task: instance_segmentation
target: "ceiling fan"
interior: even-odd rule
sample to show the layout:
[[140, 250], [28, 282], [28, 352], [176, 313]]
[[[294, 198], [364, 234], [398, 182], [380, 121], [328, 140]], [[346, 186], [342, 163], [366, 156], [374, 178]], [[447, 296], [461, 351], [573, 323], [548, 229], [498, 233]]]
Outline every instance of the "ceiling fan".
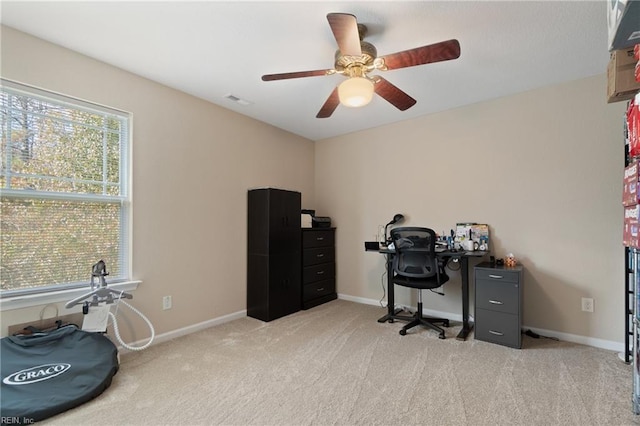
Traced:
[[374, 92], [403, 112], [415, 104], [416, 100], [379, 75], [369, 75], [373, 70], [385, 71], [455, 59], [460, 56], [460, 46], [458, 41], [454, 39], [378, 57], [376, 47], [363, 40], [367, 30], [367, 26], [357, 23], [355, 15], [343, 13], [330, 13], [326, 16], [339, 48], [336, 52], [334, 68], [328, 69], [263, 75], [261, 80], [266, 81], [339, 74], [348, 78], [334, 89], [316, 116], [318, 118], [329, 118], [340, 103], [346, 106], [355, 107], [364, 106], [370, 102]]

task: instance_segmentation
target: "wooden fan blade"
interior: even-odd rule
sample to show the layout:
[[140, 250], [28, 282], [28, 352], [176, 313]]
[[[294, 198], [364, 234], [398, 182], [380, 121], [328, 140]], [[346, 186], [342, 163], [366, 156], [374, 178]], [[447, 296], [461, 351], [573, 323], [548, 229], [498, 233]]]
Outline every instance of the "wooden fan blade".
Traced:
[[355, 16], [351, 14], [337, 13], [331, 13], [327, 15], [328, 21], [339, 48], [342, 55], [357, 56], [363, 55], [362, 54], [359, 35], [357, 21]]
[[414, 66], [455, 59], [460, 56], [460, 46], [457, 40], [454, 39], [445, 41], [392, 54], [381, 57], [384, 61], [386, 68], [390, 70]]
[[340, 103], [338, 94], [338, 90], [336, 86], [316, 116], [316, 118], [326, 118], [330, 117]]
[[329, 69], [325, 70], [317, 70], [309, 71], [295, 72], [275, 74], [270, 74], [264, 75], [260, 78], [264, 81], [272, 81], [277, 80], [299, 78], [304, 77], [323, 76], [332, 74], [335, 70]]
[[416, 104], [416, 100], [385, 79], [379, 76], [372, 77], [374, 84], [374, 89], [376, 93], [400, 110], [402, 111], [406, 110]]

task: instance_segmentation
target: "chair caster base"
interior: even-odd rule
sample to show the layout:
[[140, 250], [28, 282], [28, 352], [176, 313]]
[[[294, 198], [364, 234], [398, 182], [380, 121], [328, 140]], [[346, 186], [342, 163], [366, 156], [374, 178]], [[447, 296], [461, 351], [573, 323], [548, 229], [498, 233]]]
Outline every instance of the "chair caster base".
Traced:
[[399, 334], [403, 336], [407, 334], [407, 331], [403, 329], [399, 331]]

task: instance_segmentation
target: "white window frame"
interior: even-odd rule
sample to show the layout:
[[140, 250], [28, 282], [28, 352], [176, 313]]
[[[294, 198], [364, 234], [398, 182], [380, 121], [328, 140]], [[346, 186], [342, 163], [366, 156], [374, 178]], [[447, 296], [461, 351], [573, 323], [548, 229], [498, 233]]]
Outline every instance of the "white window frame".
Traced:
[[[11, 91], [39, 97], [51, 99], [77, 109], [87, 109], [104, 113], [116, 113], [127, 118], [128, 126], [126, 130], [127, 138], [127, 145], [121, 152], [120, 178], [123, 183], [122, 193], [120, 197], [123, 208], [122, 217], [123, 222], [121, 233], [125, 248], [122, 272], [124, 278], [113, 283], [109, 283], [109, 287], [119, 291], [131, 291], [136, 289], [140, 281], [132, 279], [132, 191], [131, 172], [133, 115], [128, 112], [86, 101], [6, 79], [0, 78], [0, 84]], [[0, 311], [23, 308], [52, 303], [63, 302], [87, 293], [89, 284], [90, 268], [88, 264], [88, 274], [86, 282], [61, 285], [44, 286], [23, 290], [19, 289], [0, 291]], [[39, 191], [29, 191], [29, 197], [35, 197], [43, 199], [87, 199], [88, 201], [100, 199], [102, 195], [83, 195], [71, 193], [55, 193]], [[25, 196], [24, 191], [0, 188], [0, 194], [7, 196], [18, 197]]]

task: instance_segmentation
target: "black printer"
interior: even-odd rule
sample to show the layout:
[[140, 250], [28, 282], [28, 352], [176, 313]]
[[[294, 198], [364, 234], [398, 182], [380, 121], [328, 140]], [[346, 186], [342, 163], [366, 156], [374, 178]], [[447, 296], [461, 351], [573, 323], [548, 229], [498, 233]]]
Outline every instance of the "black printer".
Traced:
[[312, 227], [315, 228], [330, 228], [331, 226], [331, 218], [329, 217], [322, 217], [312, 216]]

